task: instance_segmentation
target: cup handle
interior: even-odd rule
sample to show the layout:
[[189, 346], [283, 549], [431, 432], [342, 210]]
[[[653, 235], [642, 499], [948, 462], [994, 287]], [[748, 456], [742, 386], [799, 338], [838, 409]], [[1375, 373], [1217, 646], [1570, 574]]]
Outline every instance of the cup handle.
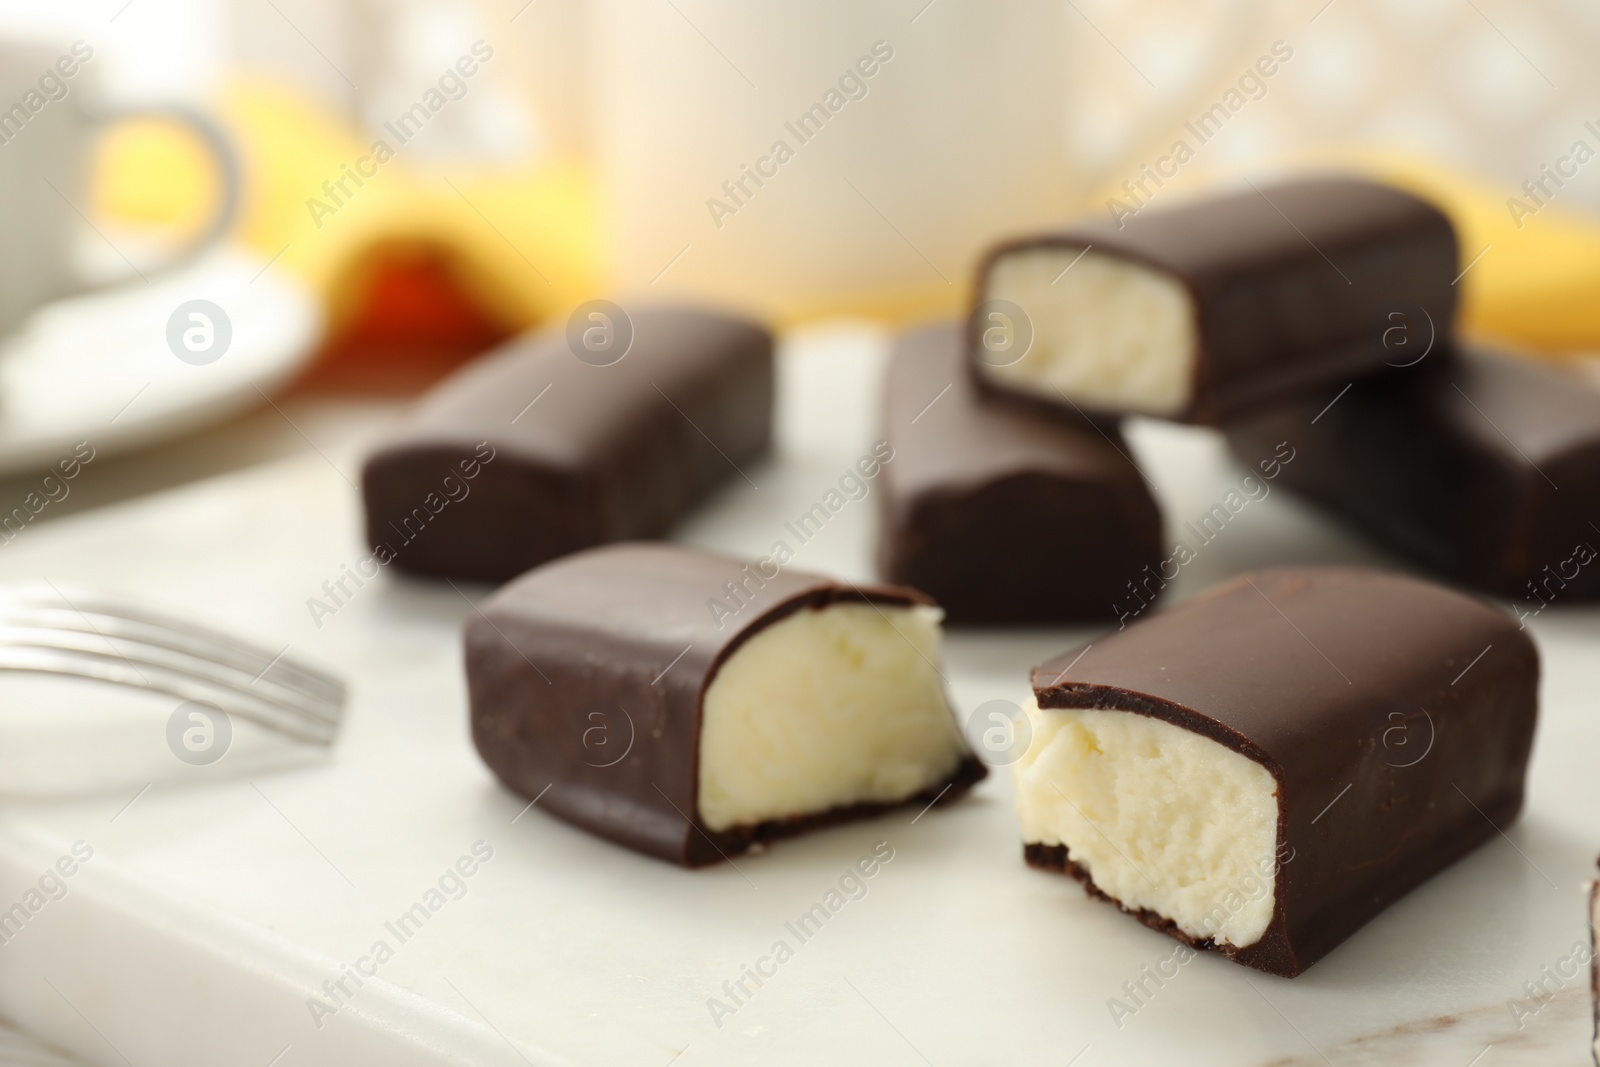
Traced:
[[158, 272], [169, 271], [193, 261], [215, 246], [224, 238], [238, 214], [242, 192], [241, 163], [231, 139], [217, 122], [201, 110], [177, 103], [157, 103], [114, 108], [97, 115], [98, 124], [105, 125], [136, 118], [163, 118], [185, 126], [200, 139], [212, 155], [221, 184], [221, 192], [215, 214], [196, 238], [167, 261], [153, 268]]

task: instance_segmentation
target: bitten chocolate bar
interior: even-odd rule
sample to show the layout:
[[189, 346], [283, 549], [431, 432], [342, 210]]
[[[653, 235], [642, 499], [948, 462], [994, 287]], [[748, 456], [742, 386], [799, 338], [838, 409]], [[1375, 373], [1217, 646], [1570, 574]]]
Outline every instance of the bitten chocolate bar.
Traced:
[[948, 802], [986, 774], [960, 734], [939, 675], [940, 611], [916, 591], [883, 586], [863, 588], [666, 544], [626, 544], [585, 551], [536, 569], [498, 592], [467, 625], [465, 640], [473, 738], [485, 762], [504, 783], [550, 813], [619, 844], [690, 867], [713, 863], [762, 842], [910, 803]]
[[1449, 578], [1486, 592], [1522, 600], [1535, 613], [1548, 603], [1600, 599], [1600, 392], [1566, 372], [1478, 347], [1464, 345], [1382, 378], [1360, 381], [1339, 397], [1337, 389], [1271, 410], [1227, 428], [1234, 453], [1249, 456], [1269, 442], [1290, 438], [1298, 451], [1295, 464], [1284, 467], [1283, 483], [1350, 521], [1381, 542]]
[[1112, 617], [1128, 583], [1161, 560], [1161, 514], [1115, 426], [1099, 428], [1083, 419], [1054, 417], [979, 395], [966, 369], [961, 326], [949, 323], [907, 333], [895, 350], [887, 376], [884, 436], [894, 448], [895, 462], [884, 466], [878, 555], [885, 580], [918, 588], [934, 597], [954, 623], [1066, 622]]
[[1591, 991], [1594, 1007], [1593, 1054], [1596, 1065], [1600, 1067], [1600, 881], [1596, 881], [1590, 885]]
[[1239, 963], [1288, 978], [1301, 973], [1393, 902], [1512, 823], [1520, 811], [1535, 722], [1539, 663], [1533, 643], [1508, 615], [1474, 598], [1398, 574], [1350, 568], [1306, 567], [1249, 574], [1035, 669], [1030, 745], [1017, 766], [1015, 795], [1029, 864], [1072, 874], [1097, 896], [1193, 947], [1220, 950]]
[[773, 398], [772, 341], [766, 330], [746, 321], [694, 310], [661, 308], [635, 312], [616, 352], [578, 354], [563, 332], [553, 330], [515, 341], [465, 368], [426, 397], [413, 417], [370, 455], [363, 473], [367, 536], [380, 559], [412, 572], [501, 582], [560, 555], [596, 544], [660, 535], [720, 484], [741, 478], [739, 467], [765, 450], [769, 441]]
[[1382, 370], [1395, 359], [1382, 343], [1394, 312], [1433, 323], [1441, 336], [1448, 330], [1456, 303], [1457, 243], [1449, 220], [1433, 205], [1398, 189], [1362, 180], [1325, 178], [1262, 187], [1165, 210], [1151, 209], [1119, 223], [1091, 221], [1066, 231], [1014, 239], [995, 248], [980, 265], [970, 339], [976, 375], [988, 387], [1094, 415], [1133, 413], [1215, 425], [1255, 405]]

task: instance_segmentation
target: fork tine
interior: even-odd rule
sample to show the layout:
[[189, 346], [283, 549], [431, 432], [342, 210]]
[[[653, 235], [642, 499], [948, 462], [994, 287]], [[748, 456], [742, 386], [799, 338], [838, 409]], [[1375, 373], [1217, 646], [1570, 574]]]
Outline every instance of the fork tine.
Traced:
[[[34, 610], [65, 611], [101, 619], [125, 621], [191, 638], [221, 653], [235, 654], [264, 663], [273, 660], [278, 653], [232, 634], [156, 609], [90, 590], [72, 589], [63, 590], [53, 586], [0, 588], [0, 612], [17, 607]], [[334, 691], [343, 690], [340, 679], [298, 663], [295, 669], [311, 684]]]
[[276, 653], [227, 633], [105, 594], [46, 586], [0, 588], [0, 668], [67, 674], [212, 703], [246, 720], [297, 739], [323, 745], [331, 744], [342, 720], [348, 689], [341, 679], [287, 657], [288, 646]]
[[281, 694], [274, 692], [277, 684], [259, 677], [252, 679], [234, 669], [179, 650], [150, 645], [125, 637], [113, 641], [102, 635], [75, 629], [6, 625], [0, 622], [0, 645], [39, 648], [74, 654], [121, 659], [133, 667], [137, 674], [142, 665], [189, 675], [214, 686], [230, 689], [252, 698], [279, 705], [291, 713], [328, 722], [338, 722], [342, 700], [330, 700], [288, 688]]
[[259, 659], [264, 667], [295, 680], [301, 688], [317, 690], [332, 699], [343, 699], [347, 691], [345, 684], [338, 678], [309, 666], [284, 654], [286, 650], [275, 651], [243, 641], [226, 634], [186, 621], [131, 605], [121, 605], [101, 600], [94, 603], [95, 612], [104, 617], [128, 621], [136, 624], [187, 636], [223, 654], [234, 654]]
[[0, 669], [75, 676], [128, 687], [162, 692], [180, 699], [213, 704], [229, 714], [301, 741], [322, 746], [330, 745], [336, 736], [336, 724], [297, 721], [284, 715], [281, 706], [229, 689], [215, 687], [184, 673], [170, 671], [151, 665], [149, 673], [135, 670], [131, 665], [108, 658], [30, 647], [0, 646]]
[[64, 608], [58, 603], [7, 603], [0, 599], [0, 621], [36, 621], [48, 627], [77, 629], [80, 624], [103, 636], [123, 636], [233, 666], [255, 678], [270, 670], [281, 684], [316, 693], [326, 699], [341, 700], [345, 694], [345, 686], [336, 678], [293, 661], [280, 652], [274, 653], [205, 628], [130, 606], [114, 604], [102, 598], [77, 597]]
[[197, 650], [164, 640], [159, 632], [152, 637], [126, 632], [109, 633], [98, 629], [84, 628], [71, 620], [63, 620], [60, 626], [47, 625], [48, 620], [30, 619], [17, 623], [0, 618], [0, 639], [12, 643], [29, 643], [90, 653], [103, 653], [153, 663], [204, 677], [218, 684], [229, 685], [242, 691], [296, 705], [337, 708], [343, 704], [344, 694], [341, 690], [331, 694], [304, 689], [287, 684], [273, 672], [260, 669], [261, 665], [251, 663], [243, 666], [218, 663]]

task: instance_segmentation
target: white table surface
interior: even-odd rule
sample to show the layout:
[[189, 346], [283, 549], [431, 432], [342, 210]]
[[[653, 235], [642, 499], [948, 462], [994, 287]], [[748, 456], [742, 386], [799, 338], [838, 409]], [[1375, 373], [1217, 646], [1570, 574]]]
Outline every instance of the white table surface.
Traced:
[[[1600, 848], [1600, 725], [1593, 702], [1600, 610], [1550, 608], [1532, 623], [1546, 669], [1527, 813], [1517, 826], [1400, 902], [1296, 981], [1272, 978], [1203, 954], [1117, 1027], [1106, 1002], [1175, 944], [1086, 896], [1074, 881], [1023, 866], [1006, 774], [994, 774], [966, 800], [913, 821], [914, 810], [809, 836], [723, 866], [689, 873], [619, 849], [550, 819], [495, 784], [470, 747], [457, 631], [487, 588], [381, 576], [317, 628], [305, 601], [364, 553], [355, 487], [359, 450], [325, 449], [32, 527], [0, 550], [0, 579], [109, 587], [225, 624], [348, 676], [353, 692], [346, 731], [330, 756], [273, 769], [232, 753], [208, 770], [145, 762], [165, 715], [133, 716], [128, 775], [104, 774], [86, 799], [9, 801], [0, 808], [0, 911], [16, 900], [74, 839], [96, 850], [55, 900], [0, 949], [0, 1014], [92, 1065], [467, 1064], [961, 1064], [1424, 1065], [1589, 1064], [1588, 976], [1580, 975], [1519, 1029], [1507, 1004], [1588, 935], [1582, 888]], [[778, 451], [679, 531], [682, 541], [758, 555], [871, 444], [882, 335], [843, 326], [796, 335], [785, 347]], [[1245, 510], [1174, 584], [1175, 601], [1238, 571], [1291, 560], [1393, 563], [1278, 491]], [[1132, 442], [1161, 496], [1170, 533], [1208, 510], [1242, 475], [1207, 431], [1140, 423]], [[957, 708], [1026, 696], [1027, 667], [1093, 634], [1089, 629], [950, 633], [945, 656]], [[892, 844], [895, 858], [733, 1017], [716, 1027], [705, 1003], [768, 947], [877, 841]], [[319, 1031], [305, 999], [367, 950], [453, 861], [482, 839], [495, 856]], [[875, 500], [849, 504], [793, 565], [868, 579]], [[28, 711], [0, 706], [0, 728]]]

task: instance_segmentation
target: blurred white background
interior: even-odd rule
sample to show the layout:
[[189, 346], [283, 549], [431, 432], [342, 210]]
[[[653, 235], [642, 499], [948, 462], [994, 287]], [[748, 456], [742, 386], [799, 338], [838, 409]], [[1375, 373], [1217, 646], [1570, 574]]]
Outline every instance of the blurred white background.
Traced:
[[[1586, 0], [1137, 0], [1028, 0], [997, 9], [979, 0], [879, 0], [875, 3], [746, 4], [709, 0], [100, 0], [64, 10], [8, 0], [0, 4], [0, 32], [51, 31], [89, 38], [104, 57], [106, 89], [122, 98], [203, 97], [234, 69], [268, 71], [299, 84], [337, 113], [374, 130], [469, 41], [482, 37], [499, 50], [484, 91], [428, 131], [424, 147], [436, 155], [491, 160], [577, 155], [599, 165], [609, 208], [608, 246], [624, 287], [647, 286], [680, 249], [694, 246], [657, 290], [722, 285], [736, 292], [775, 285], [828, 289], [815, 261], [833, 256], [832, 296], [887, 273], [911, 287], [963, 276], [975, 246], [997, 231], [1061, 216], [1154, 159], [1274, 41], [1286, 41], [1294, 55], [1183, 176], [1268, 168], [1309, 148], [1352, 145], [1434, 156], [1487, 178], [1511, 196], [1600, 119], [1599, 7]], [[869, 97], [837, 120], [827, 143], [784, 169], [782, 186], [753, 199], [734, 225], [714, 227], [705, 203], [878, 39], [897, 49]], [[1560, 191], [1565, 205], [1600, 208], [1600, 181], [1585, 169]], [[775, 238], [785, 241], [785, 264], [765, 246]], [[832, 255], [847, 234], [853, 254]]]

